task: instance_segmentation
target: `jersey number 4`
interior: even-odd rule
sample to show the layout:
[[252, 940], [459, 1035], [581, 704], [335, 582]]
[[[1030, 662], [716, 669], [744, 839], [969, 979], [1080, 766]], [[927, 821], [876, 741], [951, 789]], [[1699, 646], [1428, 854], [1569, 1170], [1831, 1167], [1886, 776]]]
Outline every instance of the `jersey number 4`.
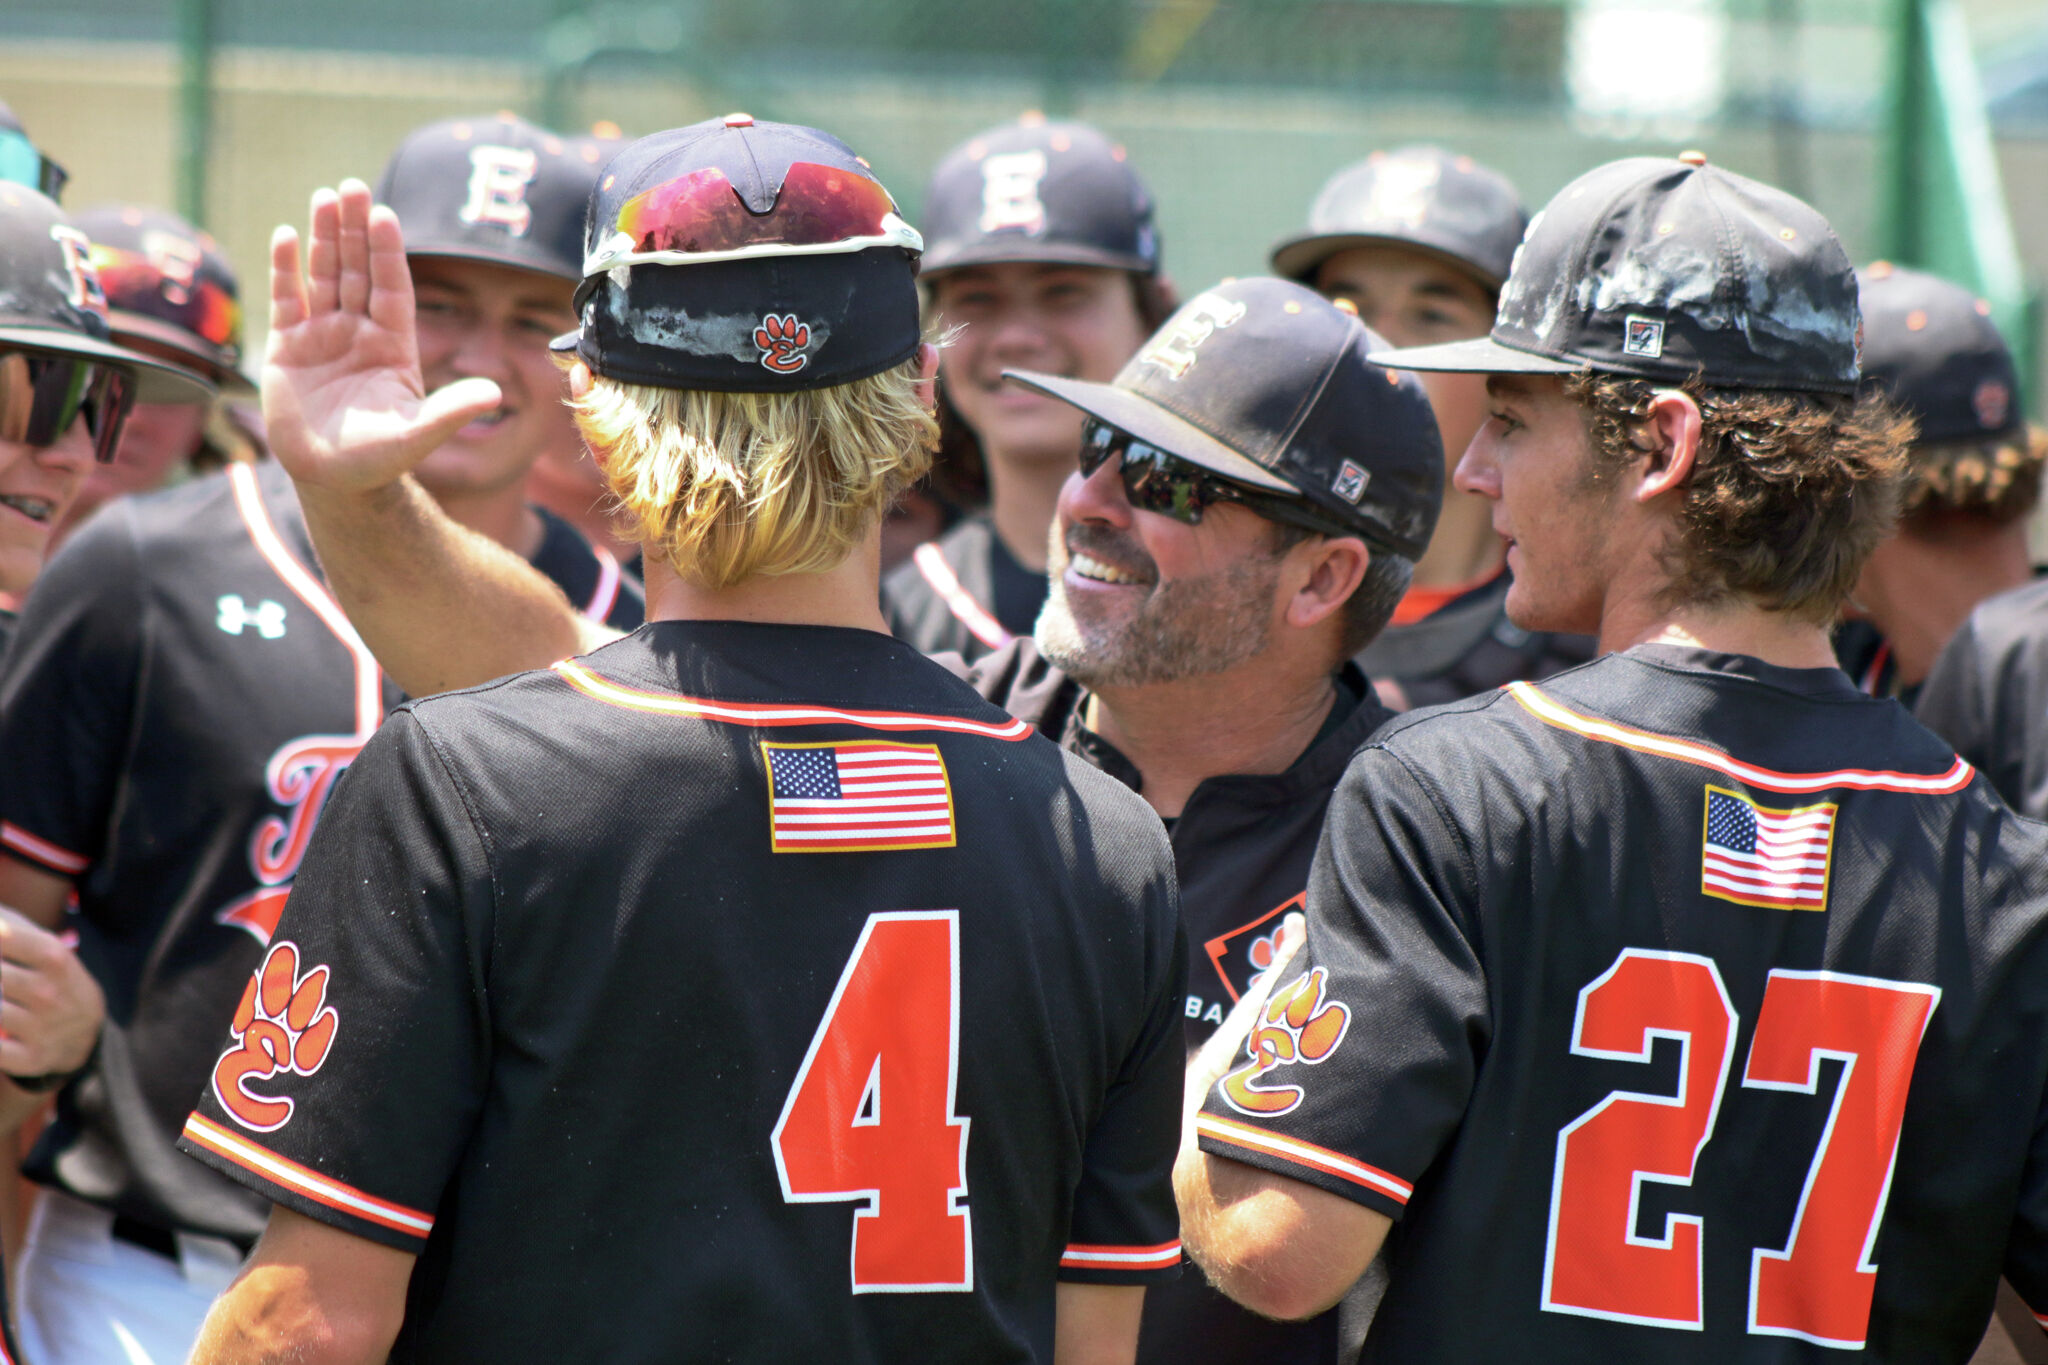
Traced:
[[874, 913], [860, 935], [786, 1099], [771, 1139], [784, 1199], [790, 1202], [856, 1201], [851, 1261], [853, 1293], [963, 1291], [974, 1287], [965, 1161], [969, 1121], [954, 1114], [959, 1014], [958, 915], [956, 911]]
[[[1714, 961], [1693, 955], [1630, 948], [1580, 993], [1571, 1050], [1581, 1056], [1648, 1063], [1657, 1037], [1677, 1040], [1681, 1051], [1677, 1093], [1668, 1095], [1615, 1091], [1560, 1131], [1556, 1150], [1542, 1305], [1545, 1310], [1674, 1329], [1702, 1330], [1702, 1218], [1671, 1213], [1657, 1237], [1639, 1234], [1638, 1201], [1644, 1182], [1689, 1186], [1701, 1152], [1712, 1137], [1735, 1048], [1738, 1019]], [[1913, 1063], [1940, 992], [1932, 986], [1823, 972], [1775, 970], [1769, 976], [1741, 1085], [1818, 1096], [1823, 1058], [1843, 1063], [1786, 1246], [1752, 1251], [1747, 1331], [1853, 1350], [1865, 1344], [1877, 1267], [1870, 1261], [1889, 1190]]]

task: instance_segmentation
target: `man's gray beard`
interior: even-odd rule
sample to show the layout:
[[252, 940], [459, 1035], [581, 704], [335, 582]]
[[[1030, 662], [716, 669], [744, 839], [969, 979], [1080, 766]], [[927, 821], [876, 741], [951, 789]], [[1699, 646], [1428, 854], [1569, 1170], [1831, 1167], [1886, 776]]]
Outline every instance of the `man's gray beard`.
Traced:
[[1091, 688], [1154, 685], [1224, 671], [1258, 654], [1269, 642], [1278, 559], [1257, 558], [1199, 578], [1168, 582], [1156, 588], [1136, 616], [1120, 627], [1085, 627], [1074, 615], [1059, 575], [1055, 574], [1033, 635], [1041, 653], [1075, 680]]

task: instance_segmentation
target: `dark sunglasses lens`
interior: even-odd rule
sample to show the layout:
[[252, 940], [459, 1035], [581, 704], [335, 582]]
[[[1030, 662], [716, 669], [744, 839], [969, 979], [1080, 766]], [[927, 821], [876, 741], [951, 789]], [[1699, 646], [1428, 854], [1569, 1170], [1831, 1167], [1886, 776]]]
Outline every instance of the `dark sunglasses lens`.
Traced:
[[94, 438], [94, 458], [101, 463], [111, 462], [114, 458], [125, 423], [133, 406], [135, 387], [134, 377], [125, 370], [109, 366], [98, 367], [86, 402], [85, 416]]
[[1127, 497], [1135, 508], [1162, 514], [1189, 525], [1198, 525], [1206, 507], [1220, 496], [1217, 484], [1197, 466], [1142, 442], [1131, 441], [1123, 452], [1122, 475]]
[[95, 458], [109, 460], [132, 397], [132, 381], [124, 371], [73, 358], [15, 351], [0, 353], [0, 438], [35, 447], [46, 447], [61, 439], [83, 414], [95, 439]]
[[1090, 421], [1084, 428], [1079, 464], [1080, 470], [1084, 477], [1092, 476], [1117, 450], [1120, 434], [1105, 424]]

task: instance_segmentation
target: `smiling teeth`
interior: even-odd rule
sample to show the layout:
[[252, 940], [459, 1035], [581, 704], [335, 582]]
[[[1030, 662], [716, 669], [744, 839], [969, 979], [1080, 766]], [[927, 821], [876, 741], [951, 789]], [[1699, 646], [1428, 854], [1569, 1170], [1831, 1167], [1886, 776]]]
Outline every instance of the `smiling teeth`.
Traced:
[[1071, 559], [1071, 567], [1079, 575], [1090, 579], [1117, 584], [1140, 584], [1143, 580], [1084, 554], [1076, 553]]
[[0, 495], [0, 502], [39, 522], [49, 520], [55, 510], [53, 504], [41, 500], [10, 495]]

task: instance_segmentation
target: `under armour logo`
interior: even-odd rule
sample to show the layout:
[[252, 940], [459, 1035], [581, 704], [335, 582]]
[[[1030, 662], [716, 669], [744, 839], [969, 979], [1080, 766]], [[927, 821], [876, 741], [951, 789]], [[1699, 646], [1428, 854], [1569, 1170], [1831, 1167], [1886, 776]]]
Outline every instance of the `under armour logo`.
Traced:
[[1047, 171], [1047, 159], [1042, 149], [986, 157], [982, 164], [984, 180], [982, 214], [978, 224], [983, 233], [1012, 228], [1034, 233], [1043, 230], [1047, 212], [1039, 194], [1040, 184]]
[[795, 373], [807, 367], [809, 356], [805, 353], [812, 340], [811, 328], [791, 314], [766, 314], [752, 336], [761, 353], [760, 364], [778, 373]]
[[469, 224], [497, 224], [515, 237], [524, 235], [531, 224], [532, 211], [526, 200], [527, 188], [538, 170], [538, 156], [533, 150], [484, 144], [473, 147], [470, 152], [472, 167], [467, 200], [457, 217]]
[[217, 624], [223, 632], [238, 636], [252, 626], [263, 639], [278, 639], [286, 634], [286, 609], [282, 604], [268, 599], [261, 600], [252, 610], [238, 594], [224, 594], [218, 600]]
[[1182, 378], [1195, 363], [1197, 349], [1218, 330], [1233, 326], [1246, 315], [1246, 305], [1206, 291], [1181, 309], [1140, 353], [1138, 359], [1162, 368], [1175, 380]]
[[68, 297], [73, 307], [106, 317], [108, 309], [105, 294], [97, 272], [90, 259], [91, 244], [83, 232], [67, 224], [52, 224], [48, 231], [60, 248], [68, 276]]

